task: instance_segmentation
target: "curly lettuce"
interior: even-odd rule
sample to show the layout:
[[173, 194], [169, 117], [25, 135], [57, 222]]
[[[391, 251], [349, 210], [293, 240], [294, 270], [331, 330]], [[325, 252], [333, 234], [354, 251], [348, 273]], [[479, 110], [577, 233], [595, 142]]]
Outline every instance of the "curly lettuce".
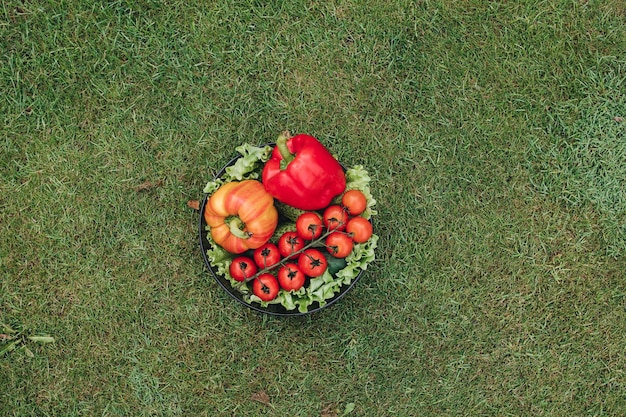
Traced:
[[272, 147], [268, 145], [262, 147], [258, 147], [248, 144], [244, 144], [237, 147], [236, 151], [242, 155], [234, 164], [225, 169], [225, 174], [227, 181], [231, 181], [235, 180], [240, 181], [244, 179], [258, 179], [260, 176], [260, 168], [262, 168], [263, 164], [269, 160], [272, 151]]
[[203, 190], [205, 194], [213, 194], [222, 184], [234, 181], [241, 181], [245, 179], [258, 179], [261, 175], [262, 168], [265, 162], [269, 160], [272, 151], [272, 147], [268, 145], [261, 147], [254, 146], [246, 143], [237, 147], [236, 150], [241, 156], [237, 159], [233, 165], [226, 167], [223, 175], [218, 178], [212, 180], [207, 183]]
[[[376, 201], [371, 193], [370, 184], [371, 179], [368, 173], [362, 165], [356, 165], [346, 170], [346, 186], [345, 191], [347, 191], [355, 189], [361, 191], [365, 195], [367, 202], [366, 210], [360, 215], [368, 220], [378, 213], [372, 208], [376, 203]], [[336, 197], [333, 202], [335, 204], [339, 204], [341, 200], [342, 195]]]

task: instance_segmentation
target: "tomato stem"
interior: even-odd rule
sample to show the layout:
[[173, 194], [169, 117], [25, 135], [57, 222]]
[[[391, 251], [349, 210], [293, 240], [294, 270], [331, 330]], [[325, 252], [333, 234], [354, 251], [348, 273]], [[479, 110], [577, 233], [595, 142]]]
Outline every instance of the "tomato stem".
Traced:
[[302, 253], [308, 249], [315, 246], [319, 246], [319, 243], [325, 239], [331, 234], [338, 232], [335, 230], [328, 230], [318, 238], [312, 241], [306, 245], [301, 249], [293, 253], [288, 257], [282, 259], [277, 263], [270, 266], [262, 269], [255, 274], [249, 277], [247, 277], [238, 285], [242, 286], [251, 281], [252, 281], [262, 274], [267, 273], [282, 266], [287, 263], [293, 258]]

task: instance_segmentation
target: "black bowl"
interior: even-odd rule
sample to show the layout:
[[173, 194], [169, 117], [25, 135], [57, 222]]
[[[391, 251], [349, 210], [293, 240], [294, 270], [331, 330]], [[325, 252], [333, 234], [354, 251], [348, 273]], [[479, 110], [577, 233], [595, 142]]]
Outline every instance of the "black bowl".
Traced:
[[[317, 312], [333, 305], [349, 292], [362, 276], [364, 270], [361, 270], [355, 278], [348, 285], [344, 285], [335, 296], [327, 300], [323, 306], [316, 302], [309, 306], [307, 312], [300, 312], [297, 308], [293, 310], [288, 310], [280, 304], [269, 304], [266, 308], [257, 303], [248, 303], [243, 298], [243, 294], [234, 288], [229, 280], [225, 277], [217, 273], [213, 268], [206, 252], [211, 248], [207, 238], [208, 233], [203, 215], [209, 196], [205, 195], [199, 211], [199, 238], [200, 248], [206, 265], [218, 284], [233, 298], [240, 303], [258, 312], [276, 316], [302, 316]], [[235, 163], [239, 157], [235, 157], [216, 174], [215, 179], [221, 177], [227, 168]]]

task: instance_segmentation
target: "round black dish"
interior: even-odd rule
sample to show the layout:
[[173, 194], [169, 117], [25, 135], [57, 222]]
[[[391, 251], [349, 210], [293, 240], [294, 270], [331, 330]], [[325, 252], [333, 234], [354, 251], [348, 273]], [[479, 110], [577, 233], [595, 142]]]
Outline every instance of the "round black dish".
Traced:
[[[307, 312], [300, 312], [297, 308], [293, 310], [288, 310], [279, 304], [269, 304], [266, 308], [257, 303], [248, 303], [243, 299], [243, 295], [233, 287], [228, 279], [214, 271], [210, 261], [207, 255], [207, 251], [210, 247], [207, 237], [208, 233], [203, 215], [209, 196], [205, 195], [199, 211], [199, 240], [201, 252], [206, 265], [218, 284], [233, 298], [240, 303], [258, 312], [271, 315], [280, 316], [301, 316], [310, 314], [319, 311], [328, 307], [335, 303], [351, 290], [363, 274], [362, 269], [349, 285], [343, 286], [335, 296], [327, 300], [325, 305], [321, 306], [316, 302], [309, 306]], [[235, 163], [239, 157], [235, 157], [216, 174], [215, 179], [221, 177], [227, 168]]]

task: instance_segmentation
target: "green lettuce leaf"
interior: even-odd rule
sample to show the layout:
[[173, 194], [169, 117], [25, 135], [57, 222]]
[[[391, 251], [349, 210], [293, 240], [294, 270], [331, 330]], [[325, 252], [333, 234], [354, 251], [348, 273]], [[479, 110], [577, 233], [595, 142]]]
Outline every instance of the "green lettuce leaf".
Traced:
[[245, 179], [256, 179], [260, 178], [263, 166], [269, 159], [273, 148], [268, 145], [261, 147], [254, 146], [247, 143], [237, 147], [236, 151], [241, 155], [234, 164], [226, 168], [224, 174], [219, 178], [209, 181], [206, 185], [203, 190], [205, 194], [213, 194], [219, 187], [225, 183], [233, 181], [241, 181]]
[[[235, 255], [227, 251], [220, 246], [216, 244], [212, 238], [210, 233], [207, 233], [207, 238], [209, 245], [211, 249], [207, 249], [207, 256], [210, 261], [213, 271], [218, 274], [231, 278], [229, 272], [229, 268], [232, 261], [235, 257]], [[238, 281], [232, 280], [234, 282]]]
[[261, 147], [254, 146], [246, 143], [236, 148], [236, 151], [240, 153], [241, 155], [234, 164], [225, 169], [225, 178], [227, 182], [235, 180], [240, 181], [244, 179], [258, 179], [260, 175], [260, 169], [266, 161], [268, 161], [273, 148], [268, 145]]
[[206, 194], [212, 195], [220, 186], [224, 184], [224, 180], [220, 178], [209, 181], [206, 185], [202, 191]]
[[[371, 179], [368, 173], [362, 165], [356, 165], [346, 170], [346, 191], [353, 190], [353, 189], [360, 190], [365, 196], [367, 200], [367, 209], [360, 215], [369, 220], [372, 216], [378, 213], [372, 208], [376, 203], [376, 201], [371, 193], [370, 184]], [[337, 204], [342, 200], [338, 197]]]
[[345, 268], [337, 272], [337, 278], [345, 285], [349, 284], [362, 270], [366, 270], [368, 265], [375, 260], [375, 251], [379, 237], [375, 234], [373, 234], [370, 239], [366, 242], [354, 245], [353, 252], [346, 257], [347, 264]]

